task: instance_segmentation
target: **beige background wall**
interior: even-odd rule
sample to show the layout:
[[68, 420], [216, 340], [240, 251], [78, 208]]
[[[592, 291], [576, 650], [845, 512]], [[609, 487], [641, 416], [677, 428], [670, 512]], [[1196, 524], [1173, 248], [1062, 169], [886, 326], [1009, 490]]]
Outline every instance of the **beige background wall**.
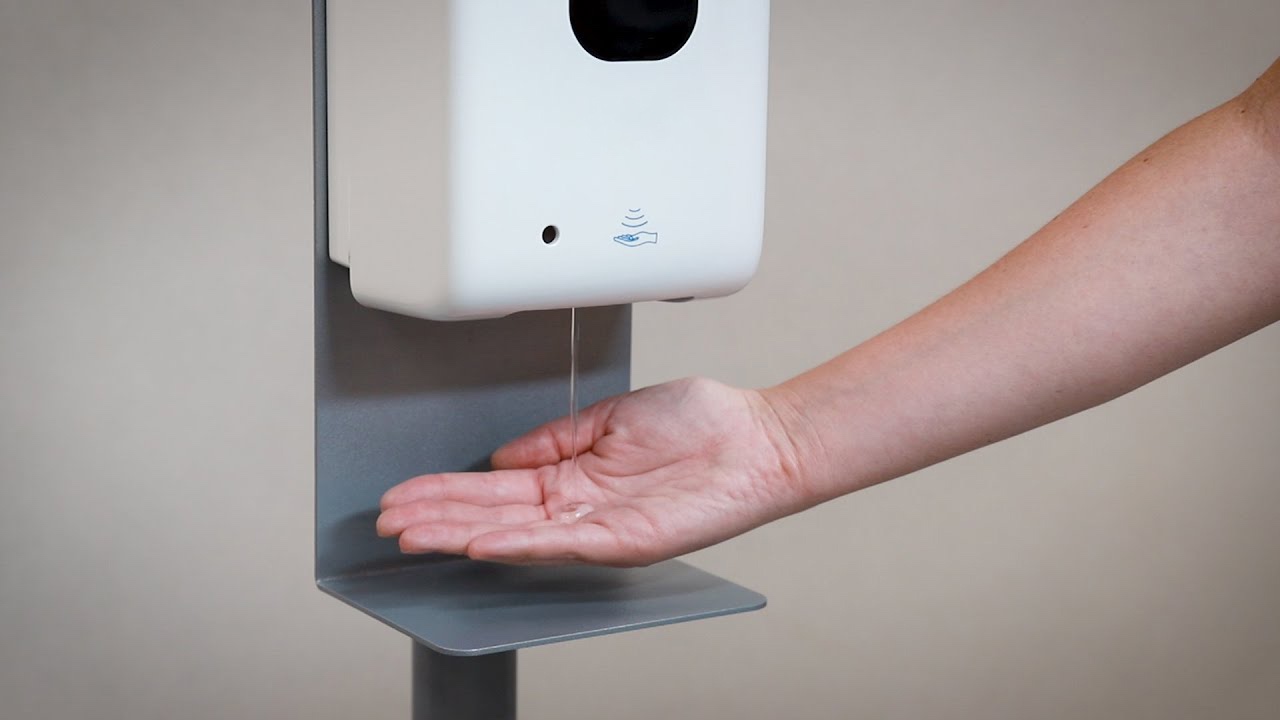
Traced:
[[[407, 641], [323, 596], [311, 586], [309, 3], [237, 0], [0, 0], [0, 718], [407, 718]], [[1275, 718], [1280, 698], [1280, 330], [1273, 328], [1104, 408], [814, 511], [697, 555], [693, 562], [768, 593], [772, 606], [757, 614], [540, 649], [523, 655], [521, 695], [525, 718]], [[1243, 87], [1279, 53], [1280, 5], [1271, 0], [803, 2], [776, 2], [768, 249], [758, 280], [738, 297], [710, 303], [637, 309], [635, 382], [640, 385], [694, 373], [754, 386], [779, 381], [880, 330], [979, 270], [1150, 140]]]

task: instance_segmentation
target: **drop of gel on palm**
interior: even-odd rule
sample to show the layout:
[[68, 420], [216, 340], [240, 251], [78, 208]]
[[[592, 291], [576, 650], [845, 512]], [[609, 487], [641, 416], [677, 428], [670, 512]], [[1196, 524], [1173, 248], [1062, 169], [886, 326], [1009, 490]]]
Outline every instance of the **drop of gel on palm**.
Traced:
[[557, 514], [557, 521], [561, 524], [574, 524], [595, 510], [591, 505], [584, 503], [577, 503], [566, 506], [561, 512]]

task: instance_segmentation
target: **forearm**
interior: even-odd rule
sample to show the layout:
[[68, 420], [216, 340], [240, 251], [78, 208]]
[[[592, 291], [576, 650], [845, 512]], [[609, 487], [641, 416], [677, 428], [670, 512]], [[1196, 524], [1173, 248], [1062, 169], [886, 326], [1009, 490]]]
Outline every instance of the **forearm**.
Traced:
[[1273, 68], [1249, 93], [1189, 123], [1134, 158], [1010, 254], [951, 294], [890, 330], [823, 365], [765, 393], [786, 428], [795, 478], [807, 501], [818, 502], [916, 470], [1106, 402], [1280, 319], [1280, 148], [1275, 125], [1278, 69]]

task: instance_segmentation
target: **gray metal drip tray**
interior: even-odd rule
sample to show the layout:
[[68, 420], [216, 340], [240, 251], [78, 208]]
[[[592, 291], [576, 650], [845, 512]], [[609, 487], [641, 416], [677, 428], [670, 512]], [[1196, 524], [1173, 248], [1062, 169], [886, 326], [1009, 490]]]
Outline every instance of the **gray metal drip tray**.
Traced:
[[557, 567], [519, 567], [480, 563], [460, 558], [440, 557], [407, 567], [370, 574], [319, 579], [319, 588], [360, 610], [396, 628], [442, 654], [473, 656], [761, 609], [767, 604], [764, 596], [676, 560], [636, 569], [619, 569], [579, 566]]

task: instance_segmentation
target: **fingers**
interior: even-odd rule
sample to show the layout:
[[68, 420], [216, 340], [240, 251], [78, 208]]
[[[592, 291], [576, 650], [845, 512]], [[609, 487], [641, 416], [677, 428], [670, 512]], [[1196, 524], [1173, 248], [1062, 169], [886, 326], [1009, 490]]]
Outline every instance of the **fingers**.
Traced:
[[514, 564], [549, 564], [586, 563], [619, 566], [633, 566], [645, 564], [640, 557], [629, 557], [622, 551], [615, 535], [602, 525], [586, 522], [571, 524], [549, 522], [522, 528], [500, 528], [474, 537], [466, 549], [467, 555], [476, 560]]
[[556, 464], [571, 457], [575, 448], [579, 454], [587, 452], [598, 438], [603, 435], [608, 416], [621, 397], [615, 397], [597, 403], [581, 411], [578, 420], [577, 436], [573, 437], [572, 423], [570, 417], [563, 417], [541, 426], [499, 448], [492, 456], [491, 464], [496, 469], [536, 468]]
[[485, 473], [447, 473], [420, 476], [401, 483], [387, 491], [381, 499], [380, 508], [384, 510], [403, 504], [421, 501], [450, 501], [488, 507], [508, 505], [540, 505], [543, 499], [541, 485], [535, 472], [531, 470], [505, 470]]
[[447, 523], [505, 525], [522, 525], [548, 519], [542, 507], [531, 505], [513, 505], [483, 506], [454, 501], [420, 500], [393, 506], [382, 512], [377, 521], [377, 532], [380, 537], [393, 537], [416, 525], [432, 523]]
[[435, 523], [416, 525], [407, 529], [400, 535], [399, 542], [400, 549], [403, 553], [413, 554], [440, 553], [458, 555], [465, 555], [468, 546], [475, 538], [504, 528], [500, 525], [450, 522]]

